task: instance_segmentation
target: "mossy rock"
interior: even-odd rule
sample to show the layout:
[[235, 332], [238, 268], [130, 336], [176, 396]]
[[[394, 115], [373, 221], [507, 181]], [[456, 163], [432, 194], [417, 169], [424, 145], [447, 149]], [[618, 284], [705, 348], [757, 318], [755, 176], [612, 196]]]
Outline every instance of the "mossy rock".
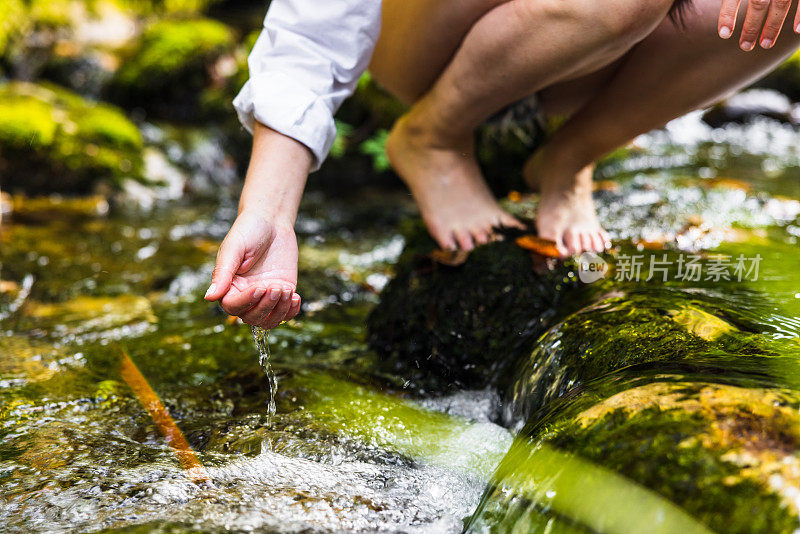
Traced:
[[677, 367], [697, 373], [718, 373], [721, 368], [729, 377], [746, 374], [759, 367], [768, 369], [767, 358], [771, 355], [753, 335], [739, 329], [710, 299], [699, 299], [690, 292], [683, 293], [679, 288], [657, 286], [617, 289], [606, 297], [569, 316], [539, 338], [530, 356], [521, 360], [521, 364], [513, 374], [517, 378], [505, 404], [507, 424], [512, 425], [529, 420], [542, 410], [547, 410], [552, 402], [577, 388], [622, 369], [673, 369]]
[[[800, 471], [800, 400], [794, 393], [778, 388], [743, 387], [712, 383], [687, 381], [682, 377], [661, 375], [651, 382], [643, 384], [624, 382], [618, 393], [608, 396], [606, 392], [591, 388], [579, 393], [560, 410], [526, 427], [500, 468], [473, 520], [473, 525], [498, 529], [528, 516], [537, 517], [542, 508], [547, 509], [556, 492], [547, 490], [558, 486], [561, 473], [544, 482], [538, 499], [519, 491], [517, 481], [531, 477], [537, 450], [546, 447], [638, 484], [681, 509], [715, 532], [748, 533], [754, 532], [787, 533], [796, 531], [799, 511], [795, 495]], [[637, 514], [643, 512], [620, 503], [619, 510], [626, 514]], [[580, 482], [585, 473], [570, 473]]]
[[20, 36], [27, 23], [25, 6], [21, 0], [4, 0], [0, 5], [0, 58], [4, 55], [6, 49], [9, 44]]
[[235, 41], [233, 32], [222, 23], [208, 19], [193, 19], [189, 20], [168, 20], [155, 23], [146, 29], [139, 44], [128, 55], [112, 81], [108, 90], [109, 97], [123, 106], [141, 108], [153, 116], [181, 120], [198, 120], [202, 94], [205, 89], [213, 85], [212, 67], [223, 55], [232, 52]]
[[519, 359], [530, 354], [537, 338], [557, 320], [557, 311], [566, 295], [571, 294], [578, 284], [569, 268], [562, 265], [549, 269], [509, 239], [479, 247], [460, 265], [446, 265], [431, 259], [430, 254], [436, 247], [421, 225], [407, 230], [408, 244], [398, 263], [395, 277], [382, 292], [380, 301], [368, 319], [370, 345], [381, 354], [392, 373], [405, 377], [421, 387], [437, 388], [443, 379], [450, 385], [469, 387], [484, 387], [490, 384], [504, 384], [508, 378], [504, 372]]
[[112, 106], [89, 101], [67, 90], [52, 85], [11, 82], [0, 87], [0, 166], [4, 188], [38, 194], [54, 192], [87, 192], [97, 181], [106, 180], [118, 185], [126, 177], [140, 178], [142, 165], [141, 155], [142, 139], [139, 130], [121, 111]]
[[218, 0], [112, 0], [122, 8], [143, 16], [158, 15], [187, 15], [200, 13], [204, 11], [213, 4], [218, 2]]
[[791, 57], [760, 81], [755, 84], [758, 86], [776, 90], [784, 94], [794, 101], [800, 101], [800, 50], [791, 55]]

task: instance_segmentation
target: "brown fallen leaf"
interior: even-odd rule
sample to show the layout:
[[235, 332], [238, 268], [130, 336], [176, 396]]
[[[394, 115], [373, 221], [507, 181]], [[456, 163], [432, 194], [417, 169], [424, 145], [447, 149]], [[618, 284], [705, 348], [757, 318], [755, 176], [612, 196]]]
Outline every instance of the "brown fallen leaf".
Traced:
[[593, 187], [595, 191], [606, 191], [615, 192], [619, 191], [620, 187], [616, 181], [610, 180], [600, 180], [593, 183]]
[[634, 243], [638, 250], [662, 250], [665, 248], [666, 240], [652, 240], [635, 240]]
[[736, 189], [748, 192], [752, 190], [752, 184], [748, 182], [739, 179], [726, 177], [719, 177], [707, 179], [702, 182], [705, 187], [710, 188], [717, 188]]
[[557, 258], [562, 257], [555, 242], [540, 238], [534, 235], [524, 235], [516, 239], [515, 242], [519, 247], [545, 257]]
[[459, 266], [464, 264], [469, 256], [469, 252], [462, 250], [443, 250], [437, 249], [430, 253], [429, 257], [437, 263], [448, 266], [454, 267]]

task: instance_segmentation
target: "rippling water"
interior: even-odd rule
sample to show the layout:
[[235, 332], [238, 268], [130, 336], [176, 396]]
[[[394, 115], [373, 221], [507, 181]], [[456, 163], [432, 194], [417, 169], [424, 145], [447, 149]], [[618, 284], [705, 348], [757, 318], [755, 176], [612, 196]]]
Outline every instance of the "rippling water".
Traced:
[[[459, 532], [478, 508], [469, 528], [526, 527], [532, 531], [618, 531], [625, 517], [703, 531], [694, 517], [707, 518], [637, 471], [633, 462], [602, 463], [615, 455], [586, 430], [600, 424], [617, 433], [602, 415], [620, 406], [633, 411], [631, 399], [671, 399], [687, 410], [743, 399], [756, 385], [788, 406], [800, 384], [797, 363], [800, 352], [800, 258], [797, 253], [799, 203], [788, 198], [800, 196], [795, 168], [798, 133], [791, 127], [765, 122], [711, 129], [692, 116], [638, 141], [643, 151], [602, 171], [620, 178], [619, 186], [598, 192], [601, 215], [626, 254], [640, 253], [661, 242], [678, 243], [667, 254], [714, 252], [764, 256], [758, 281], [648, 284], [600, 282], [557, 311], [530, 359], [519, 363], [510, 392], [487, 389], [454, 391], [446, 376], [424, 391], [412, 390], [402, 370], [389, 375], [365, 342], [365, 320], [404, 245], [397, 225], [411, 210], [405, 193], [366, 190], [351, 197], [310, 192], [298, 220], [304, 316], [269, 333], [269, 354], [265, 335], [233, 321], [202, 299], [216, 246], [235, 213], [231, 203], [210, 201], [192, 206], [175, 203], [146, 212], [116, 210], [108, 217], [58, 211], [20, 214], [4, 228], [0, 312], [0, 508], [7, 531], [312, 531]], [[214, 486], [193, 482], [184, 452], [174, 446], [177, 427]], [[633, 427], [606, 439], [621, 451], [654, 450]], [[123, 352], [133, 361], [146, 385], [132, 383], [119, 371]], [[769, 480], [785, 485], [775, 494], [790, 501], [793, 481], [776, 467]], [[610, 501], [607, 496], [620, 494], [639, 504], [639, 515]], [[576, 487], [568, 481], [588, 477], [597, 485]], [[631, 364], [600, 358], [608, 354], [631, 357]], [[653, 452], [648, 467], [668, 461]], [[779, 460], [793, 466], [794, 448]], [[555, 462], [565, 466], [561, 474], [545, 469]], [[673, 400], [673, 387], [690, 400]], [[260, 364], [275, 368], [267, 380]], [[693, 352], [682, 360], [688, 341]]]

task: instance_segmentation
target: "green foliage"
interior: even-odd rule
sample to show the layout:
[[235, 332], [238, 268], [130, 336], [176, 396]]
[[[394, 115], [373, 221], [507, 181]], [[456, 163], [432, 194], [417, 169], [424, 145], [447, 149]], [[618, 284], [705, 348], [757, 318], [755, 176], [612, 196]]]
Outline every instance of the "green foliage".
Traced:
[[388, 171], [391, 167], [386, 151], [386, 144], [389, 134], [388, 130], [380, 129], [373, 136], [362, 143], [359, 148], [360, 152], [372, 158], [373, 169], [377, 172], [383, 172]]
[[3, 185], [38, 193], [57, 191], [87, 190], [97, 179], [108, 179], [118, 184], [125, 176], [137, 177], [142, 165], [141, 158], [142, 138], [136, 126], [127, 119], [121, 111], [111, 105], [94, 103], [64, 89], [51, 85], [15, 82], [0, 86], [0, 167], [8, 178]]
[[21, 34], [27, 23], [27, 15], [25, 6], [21, 0], [4, 0], [0, 5], [0, 57], [4, 54], [6, 48], [10, 42], [18, 38]]
[[332, 158], [337, 159], [341, 158], [345, 155], [347, 148], [347, 137], [353, 132], [353, 126], [338, 120], [335, 121], [337, 132], [337, 136], [331, 148], [330, 155]]
[[141, 15], [164, 15], [193, 14], [201, 12], [218, 0], [114, 0], [121, 8], [129, 10]]
[[222, 23], [207, 19], [169, 20], [155, 23], [145, 31], [140, 42], [120, 68], [111, 84], [110, 95], [113, 99], [127, 106], [138, 106], [158, 116], [182, 119], [196, 119], [202, 91], [212, 84], [210, 73], [212, 65], [224, 54], [232, 51], [234, 44], [233, 32]]

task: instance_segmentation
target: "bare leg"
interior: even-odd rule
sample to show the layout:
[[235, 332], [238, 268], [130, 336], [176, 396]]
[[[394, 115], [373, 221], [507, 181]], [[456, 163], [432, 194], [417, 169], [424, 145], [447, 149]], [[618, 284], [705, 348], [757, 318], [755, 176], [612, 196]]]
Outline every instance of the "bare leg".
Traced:
[[687, 27], [683, 32], [666, 21], [627, 55], [614, 75], [557, 132], [548, 146], [551, 152], [569, 153], [577, 166], [583, 167], [632, 139], [692, 110], [712, 104], [763, 76], [783, 61], [800, 46], [800, 37], [792, 31], [789, 19], [775, 46], [770, 50], [757, 49], [751, 52], [741, 52], [736, 42], [721, 40], [716, 35], [716, 24], [719, 6], [718, 0], [694, 0], [695, 8], [687, 18]]
[[[666, 15], [673, 0], [610, 0], [600, 3], [593, 0], [511, 0], [491, 9], [470, 28], [451, 60], [433, 86], [395, 126], [387, 146], [389, 156], [395, 168], [410, 187], [432, 234], [442, 246], [470, 249], [474, 242], [486, 242], [494, 225], [515, 223], [496, 204], [481, 176], [474, 156], [472, 134], [475, 127], [500, 108], [551, 84], [590, 72], [619, 58], [654, 29]], [[389, 44], [381, 53], [381, 44], [372, 68], [374, 72], [411, 72], [383, 62], [390, 62]], [[380, 81], [402, 96], [414, 93], [390, 78], [378, 76]], [[389, 25], [386, 43], [393, 42]]]
[[[540, 234], [547, 237], [563, 236], [564, 245], [571, 253], [593, 247], [584, 241], [585, 233], [574, 231], [587, 223], [586, 213], [594, 214], [591, 198], [591, 175], [595, 160], [632, 139], [690, 111], [717, 102], [728, 94], [751, 83], [781, 62], [800, 45], [800, 39], [791, 29], [789, 20], [774, 48], [746, 53], [740, 50], [736, 42], [720, 40], [716, 35], [719, 2], [715, 0], [695, 0], [694, 10], [687, 15], [687, 26], [683, 31], [666, 21], [627, 55], [613, 72], [607, 72], [608, 82], [599, 86], [587, 84], [594, 95], [576, 95], [557, 87], [543, 91], [543, 98], [549, 107], [562, 111], [576, 104], [579, 108], [554, 136], [550, 143], [526, 164], [525, 174], [529, 183], [540, 188], [542, 195], [537, 221]], [[575, 87], [577, 81], [563, 85]]]

